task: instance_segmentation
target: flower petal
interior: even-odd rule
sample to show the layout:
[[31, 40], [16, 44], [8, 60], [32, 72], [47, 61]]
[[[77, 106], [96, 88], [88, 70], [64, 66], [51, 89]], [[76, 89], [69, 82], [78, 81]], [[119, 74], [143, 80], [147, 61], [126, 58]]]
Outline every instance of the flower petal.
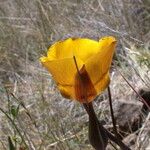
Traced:
[[108, 86], [110, 82], [109, 72], [105, 73], [107, 74], [104, 74], [102, 78], [94, 85], [95, 89], [97, 92], [97, 94], [99, 94], [103, 92]]
[[[109, 74], [109, 70], [111, 63], [116, 43], [116, 41], [114, 37], [104, 37], [106, 38], [102, 38], [99, 42], [93, 40], [80, 38], [74, 39], [69, 38], [69, 39], [63, 41], [57, 42], [50, 47], [48, 51], [47, 57], [41, 57], [40, 59], [42, 63], [52, 75], [57, 84], [60, 91], [63, 96], [67, 98], [75, 99], [83, 103], [84, 103], [86, 98], [88, 102], [92, 101], [95, 96], [103, 91], [108, 85], [110, 81]], [[80, 72], [81, 77], [77, 71], [76, 65], [75, 63], [74, 56], [75, 56], [78, 68]], [[85, 91], [86, 89], [86, 93], [85, 95]]]
[[104, 37], [99, 40], [100, 50], [100, 51], [104, 51], [104, 49], [105, 49], [111, 45], [112, 43], [116, 44], [116, 39], [114, 37], [110, 36], [106, 37]]
[[[73, 58], [69, 58], [63, 59], [54, 60], [50, 61], [49, 58], [45, 57], [43, 57], [42, 56], [41, 61], [44, 66], [52, 75], [57, 84], [62, 85], [66, 85], [73, 86], [74, 84], [75, 76], [77, 71], [74, 60]], [[78, 68], [81, 68], [82, 67], [83, 63], [80, 59], [76, 58], [77, 64], [78, 64]]]
[[[101, 40], [100, 41], [101, 48], [99, 52], [91, 57], [92, 58], [88, 59], [86, 63], [85, 62], [86, 69], [90, 77], [93, 84], [95, 85], [100, 82], [104, 82], [105, 80], [106, 84], [103, 83], [104, 87], [109, 82], [108, 73], [112, 60], [113, 55], [114, 53], [116, 42], [116, 40], [112, 37], [106, 37]], [[99, 88], [101, 89], [105, 88], [103, 87]], [[98, 93], [100, 92], [98, 91], [97, 91]]]
[[51, 46], [48, 50], [48, 55], [47, 53], [49, 60], [52, 60], [57, 59], [72, 58], [73, 56], [73, 43], [71, 38], [68, 39], [63, 41], [61, 41], [57, 42]]
[[98, 52], [99, 50], [99, 46], [100, 46], [98, 41], [93, 40], [84, 38], [75, 38], [73, 39], [69, 38], [69, 39], [62, 41], [57, 42], [50, 47], [48, 51], [48, 56], [49, 60], [59, 59], [70, 58], [74, 56], [78, 57], [79, 58], [83, 61], [85, 61], [89, 58], [94, 54]]
[[76, 98], [75, 96], [76, 100], [77, 100], [83, 103], [86, 103], [91, 101], [95, 99], [93, 98], [96, 97], [97, 93], [95, 89], [93, 84], [92, 83], [88, 74], [86, 70], [85, 65], [83, 65], [83, 66], [80, 70], [76, 75], [75, 82], [75, 94]]
[[85, 39], [78, 38], [76, 39], [74, 39], [73, 42], [73, 52], [75, 56], [79, 58], [84, 62], [88, 59], [94, 54], [96, 54], [99, 50], [99, 42], [95, 41], [96, 40], [87, 39], [83, 38]]
[[62, 85], [58, 84], [58, 87], [62, 96], [65, 98], [69, 99], [73, 99], [76, 100], [75, 92], [74, 87], [75, 86], [66, 85]]

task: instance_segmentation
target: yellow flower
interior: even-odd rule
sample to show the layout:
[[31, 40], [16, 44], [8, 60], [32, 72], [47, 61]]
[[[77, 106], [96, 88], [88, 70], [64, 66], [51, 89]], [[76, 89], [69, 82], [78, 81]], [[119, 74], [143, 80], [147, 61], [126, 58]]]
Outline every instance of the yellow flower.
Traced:
[[41, 63], [42, 63], [47, 70], [51, 73], [53, 77], [56, 82], [61, 93], [65, 98], [74, 99], [79, 101], [83, 103], [90, 102], [99, 94], [104, 90], [106, 89], [109, 84], [110, 80], [109, 74], [109, 70], [114, 52], [116, 43], [116, 39], [115, 38], [110, 36], [111, 37], [105, 37], [101, 39], [98, 41], [93, 40], [84, 38], [75, 38], [77, 39], [70, 38], [63, 41], [59, 41], [54, 44], [49, 48], [47, 53], [47, 57], [44, 56], [40, 58]]

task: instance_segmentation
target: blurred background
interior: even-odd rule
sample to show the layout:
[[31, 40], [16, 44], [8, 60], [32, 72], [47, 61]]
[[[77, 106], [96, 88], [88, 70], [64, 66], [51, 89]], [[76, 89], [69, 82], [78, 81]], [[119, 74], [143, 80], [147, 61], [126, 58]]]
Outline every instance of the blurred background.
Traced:
[[[103, 36], [111, 35], [116, 37], [118, 42], [116, 55], [113, 62], [117, 64], [117, 69], [112, 68], [111, 73], [111, 89], [115, 112], [120, 133], [125, 142], [135, 150], [139, 149], [143, 150], [150, 149], [150, 143], [149, 139], [150, 135], [148, 124], [150, 125], [150, 114], [142, 112], [143, 104], [138, 99], [136, 94], [129, 85], [122, 77], [120, 71], [136, 91], [150, 89], [150, 47], [149, 43], [150, 39], [150, 0], [56, 0], [0, 0], [0, 150], [8, 150], [12, 143], [18, 150], [27, 146], [29, 150], [92, 150], [88, 140], [88, 117], [81, 105], [77, 102], [64, 99], [57, 90], [56, 86], [50, 75], [40, 64], [39, 59], [42, 55], [45, 55], [48, 47], [55, 42], [70, 37], [85, 37], [97, 40]], [[106, 122], [105, 126], [111, 131], [112, 125], [109, 112], [107, 90], [104, 93], [96, 98], [94, 105], [97, 113], [100, 119]], [[114, 150], [111, 146], [107, 149]], [[127, 121], [122, 122], [122, 118]], [[130, 113], [126, 114], [130, 109]], [[124, 124], [128, 124], [127, 128]]]

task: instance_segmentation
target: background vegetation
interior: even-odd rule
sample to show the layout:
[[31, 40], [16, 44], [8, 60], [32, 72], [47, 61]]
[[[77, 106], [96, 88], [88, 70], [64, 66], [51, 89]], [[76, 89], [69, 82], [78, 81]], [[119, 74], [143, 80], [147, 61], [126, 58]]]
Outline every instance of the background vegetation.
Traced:
[[[92, 150], [89, 144], [87, 136], [87, 127], [88, 117], [79, 103], [63, 99], [57, 90], [56, 86], [49, 73], [43, 68], [39, 62], [39, 57], [44, 54], [49, 46], [56, 41], [62, 39], [69, 37], [87, 37], [97, 39], [106, 35], [113, 35], [118, 39], [117, 54], [114, 63], [117, 62], [118, 70], [112, 67], [112, 83], [111, 81], [112, 97], [115, 100], [127, 100], [130, 104], [130, 100], [136, 99], [135, 93], [121, 76], [119, 70], [135, 89], [137, 91], [143, 87], [150, 88], [150, 52], [149, 48], [150, 34], [150, 4], [148, 0], [61, 0], [1, 0], [0, 3], [0, 149], [7, 150], [12, 143], [20, 149], [27, 145], [30, 150], [81, 150]], [[150, 114], [143, 117], [143, 125], [136, 131], [137, 135], [135, 146], [135, 150], [139, 148], [143, 150], [147, 148], [150, 144], [148, 131], [145, 135], [142, 134], [145, 128], [147, 130], [146, 126], [149, 121]], [[108, 117], [105, 116], [109, 113], [101, 109], [103, 102], [107, 101], [107, 91], [104, 94], [98, 97], [95, 102], [96, 110], [100, 118], [107, 122]], [[108, 125], [112, 125], [110, 121]], [[125, 135], [133, 133], [131, 132]]]

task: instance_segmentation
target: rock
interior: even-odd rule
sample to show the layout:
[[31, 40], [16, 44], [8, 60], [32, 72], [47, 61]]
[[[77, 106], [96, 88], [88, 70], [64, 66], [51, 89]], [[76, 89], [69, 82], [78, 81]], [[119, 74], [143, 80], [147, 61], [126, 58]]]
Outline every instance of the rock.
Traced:
[[[148, 106], [150, 107], [150, 90], [146, 89], [140, 89], [139, 92], [140, 96], [144, 99]], [[149, 111], [148, 107], [144, 104], [142, 110], [146, 113], [150, 112]]]
[[[119, 132], [120, 130], [121, 135], [126, 136], [125, 134], [126, 132], [130, 133], [137, 130], [141, 125], [142, 121], [141, 116], [141, 111], [143, 104], [140, 102], [133, 100], [135, 101], [131, 101], [119, 100], [115, 100], [113, 103], [113, 107], [115, 119], [116, 119], [117, 125], [119, 128]], [[107, 125], [111, 125], [109, 124], [112, 123], [111, 117], [110, 116], [109, 105], [108, 101], [104, 101], [102, 105], [101, 104], [102, 110], [102, 111], [107, 113], [106, 116], [106, 121], [108, 118]]]
[[116, 119], [117, 123], [118, 124], [120, 129], [125, 132], [132, 132], [137, 130], [141, 125], [141, 111], [143, 104], [141, 103], [139, 103], [135, 101], [129, 103], [128, 101], [115, 101], [114, 105], [113, 103], [114, 109], [114, 115]]

